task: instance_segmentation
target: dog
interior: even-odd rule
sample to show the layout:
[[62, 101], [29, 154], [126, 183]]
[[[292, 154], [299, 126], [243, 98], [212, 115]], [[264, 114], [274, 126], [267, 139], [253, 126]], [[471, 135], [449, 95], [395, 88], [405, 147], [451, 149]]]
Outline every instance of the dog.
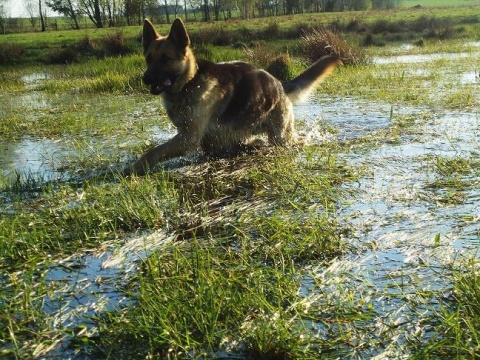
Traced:
[[173, 22], [168, 36], [161, 36], [147, 18], [144, 22], [142, 44], [147, 67], [143, 77], [144, 84], [149, 86], [151, 94], [161, 96], [168, 115], [179, 133], [166, 142], [150, 149], [136, 161], [124, 169], [124, 175], [134, 174], [143, 175], [158, 163], [193, 152], [201, 148], [206, 155], [220, 157], [257, 146], [258, 140], [251, 140], [258, 135], [266, 135], [269, 144], [275, 146], [283, 146], [295, 144], [294, 119], [292, 103], [307, 95], [342, 62], [335, 56], [326, 56], [321, 58], [293, 80], [282, 82], [267, 72], [248, 63], [238, 61], [221, 63], [215, 63], [196, 59], [192, 50], [189, 35], [183, 22], [177, 18]]

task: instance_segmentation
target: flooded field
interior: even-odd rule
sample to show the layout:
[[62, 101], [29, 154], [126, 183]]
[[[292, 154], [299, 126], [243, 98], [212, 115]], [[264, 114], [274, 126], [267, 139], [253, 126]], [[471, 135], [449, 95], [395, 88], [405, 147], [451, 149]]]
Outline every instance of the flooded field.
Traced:
[[[295, 106], [299, 133], [307, 139], [307, 148], [337, 142], [342, 148], [339, 155], [345, 166], [362, 174], [355, 180], [341, 184], [343, 195], [336, 205], [333, 216], [347, 230], [343, 236], [347, 251], [329, 261], [303, 265], [308, 274], [302, 278], [300, 291], [307, 302], [351, 302], [371, 314], [360, 322], [338, 324], [351, 340], [336, 353], [353, 358], [405, 358], [412, 354], [410, 344], [431, 338], [434, 329], [429, 321], [442, 298], [449, 299], [452, 295], [452, 272], [470, 258], [477, 258], [480, 240], [480, 114], [477, 108], [448, 109], [387, 102], [354, 96], [320, 96], [316, 99]], [[147, 95], [110, 95], [104, 100], [81, 94], [51, 95], [36, 88], [53, 77], [49, 73], [32, 73], [21, 76], [26, 92], [1, 96], [0, 115], [21, 117], [28, 122], [51, 122], [72, 112], [76, 125], [67, 131], [43, 133], [41, 124], [28, 136], [0, 138], [0, 174], [5, 179], [35, 179], [41, 184], [67, 181], [98, 167], [120, 164], [132, 158], [132, 149], [168, 139], [174, 132], [159, 103]], [[34, 357], [49, 359], [70, 357], [95, 358], [92, 353], [72, 344], [78, 338], [96, 335], [99, 329], [95, 317], [133, 304], [125, 289], [132, 280], [141, 260], [174, 243], [178, 234], [162, 229], [151, 229], [108, 240], [93, 248], [80, 248], [76, 253], [41, 261], [34, 277], [49, 289], [41, 302], [45, 320], [53, 330], [48, 345], [39, 346], [34, 352]], [[432, 97], [448, 91], [458, 83], [466, 85], [477, 102], [480, 98], [479, 57], [477, 53], [410, 55], [374, 58], [375, 65], [426, 63], [412, 71], [406, 66], [406, 75], [424, 77], [425, 73], [439, 71], [429, 68], [428, 62], [466, 58], [474, 63], [450, 70], [449, 78], [431, 89]], [[307, 327], [320, 338], [328, 338], [327, 326], [321, 321], [310, 320]], [[10, 208], [11, 196], [2, 191], [0, 212], [5, 214], [19, 211]], [[2, 280], [9, 289], [15, 286], [13, 278], [22, 278], [21, 270], [16, 270], [15, 276], [2, 270]], [[453, 162], [462, 162], [463, 169], [449, 171], [447, 166]], [[218, 358], [241, 358], [239, 354], [218, 352]], [[189, 171], [188, 161], [185, 166], [173, 171]], [[229, 205], [216, 207], [228, 213]], [[459, 81], [445, 86], [452, 77]], [[268, 203], [260, 206], [268, 210]]]

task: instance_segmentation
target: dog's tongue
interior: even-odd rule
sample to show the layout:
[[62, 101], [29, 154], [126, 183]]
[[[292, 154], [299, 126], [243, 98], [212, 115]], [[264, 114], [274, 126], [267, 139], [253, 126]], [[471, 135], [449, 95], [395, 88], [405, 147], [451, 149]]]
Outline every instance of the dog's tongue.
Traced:
[[163, 83], [164, 84], [162, 84], [164, 88], [169, 87], [172, 85], [171, 80], [167, 78]]
[[151, 88], [151, 92], [152, 94], [157, 95], [161, 94], [164, 90], [172, 85], [172, 83], [170, 79], [165, 79], [163, 83], [160, 85], [152, 85]]

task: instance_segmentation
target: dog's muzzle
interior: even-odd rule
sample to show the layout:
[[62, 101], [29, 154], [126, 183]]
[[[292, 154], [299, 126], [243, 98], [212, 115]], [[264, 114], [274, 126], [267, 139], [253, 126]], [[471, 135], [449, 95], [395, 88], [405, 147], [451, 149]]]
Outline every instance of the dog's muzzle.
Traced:
[[150, 86], [150, 93], [154, 95], [159, 95], [164, 91], [171, 87], [173, 83], [172, 79], [170, 78], [159, 79], [150, 75], [146, 72], [143, 77], [143, 81], [146, 85]]

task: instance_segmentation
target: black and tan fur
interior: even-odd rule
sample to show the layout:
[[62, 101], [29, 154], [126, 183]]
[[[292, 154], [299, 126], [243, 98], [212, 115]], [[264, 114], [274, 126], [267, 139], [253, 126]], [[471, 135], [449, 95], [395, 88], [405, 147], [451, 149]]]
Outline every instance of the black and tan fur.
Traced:
[[321, 58], [296, 78], [286, 82], [281, 82], [267, 72], [247, 63], [241, 62], [214, 63], [196, 59], [190, 46], [190, 39], [183, 22], [177, 18], [172, 25], [169, 35], [164, 37], [159, 35], [150, 21], [145, 20], [143, 31], [143, 45], [147, 68], [143, 77], [143, 82], [150, 87], [150, 92], [155, 95], [161, 95], [168, 115], [178, 130], [177, 134], [168, 141], [149, 150], [139, 159], [123, 171], [127, 174], [133, 173], [143, 174], [158, 163], [176, 157], [181, 156], [200, 148], [208, 155], [223, 155], [236, 152], [240, 149], [249, 145], [255, 135], [266, 134], [271, 145], [287, 145], [295, 143], [294, 122], [292, 103], [309, 92], [333, 70], [335, 66], [341, 63], [337, 57], [330, 56]]

